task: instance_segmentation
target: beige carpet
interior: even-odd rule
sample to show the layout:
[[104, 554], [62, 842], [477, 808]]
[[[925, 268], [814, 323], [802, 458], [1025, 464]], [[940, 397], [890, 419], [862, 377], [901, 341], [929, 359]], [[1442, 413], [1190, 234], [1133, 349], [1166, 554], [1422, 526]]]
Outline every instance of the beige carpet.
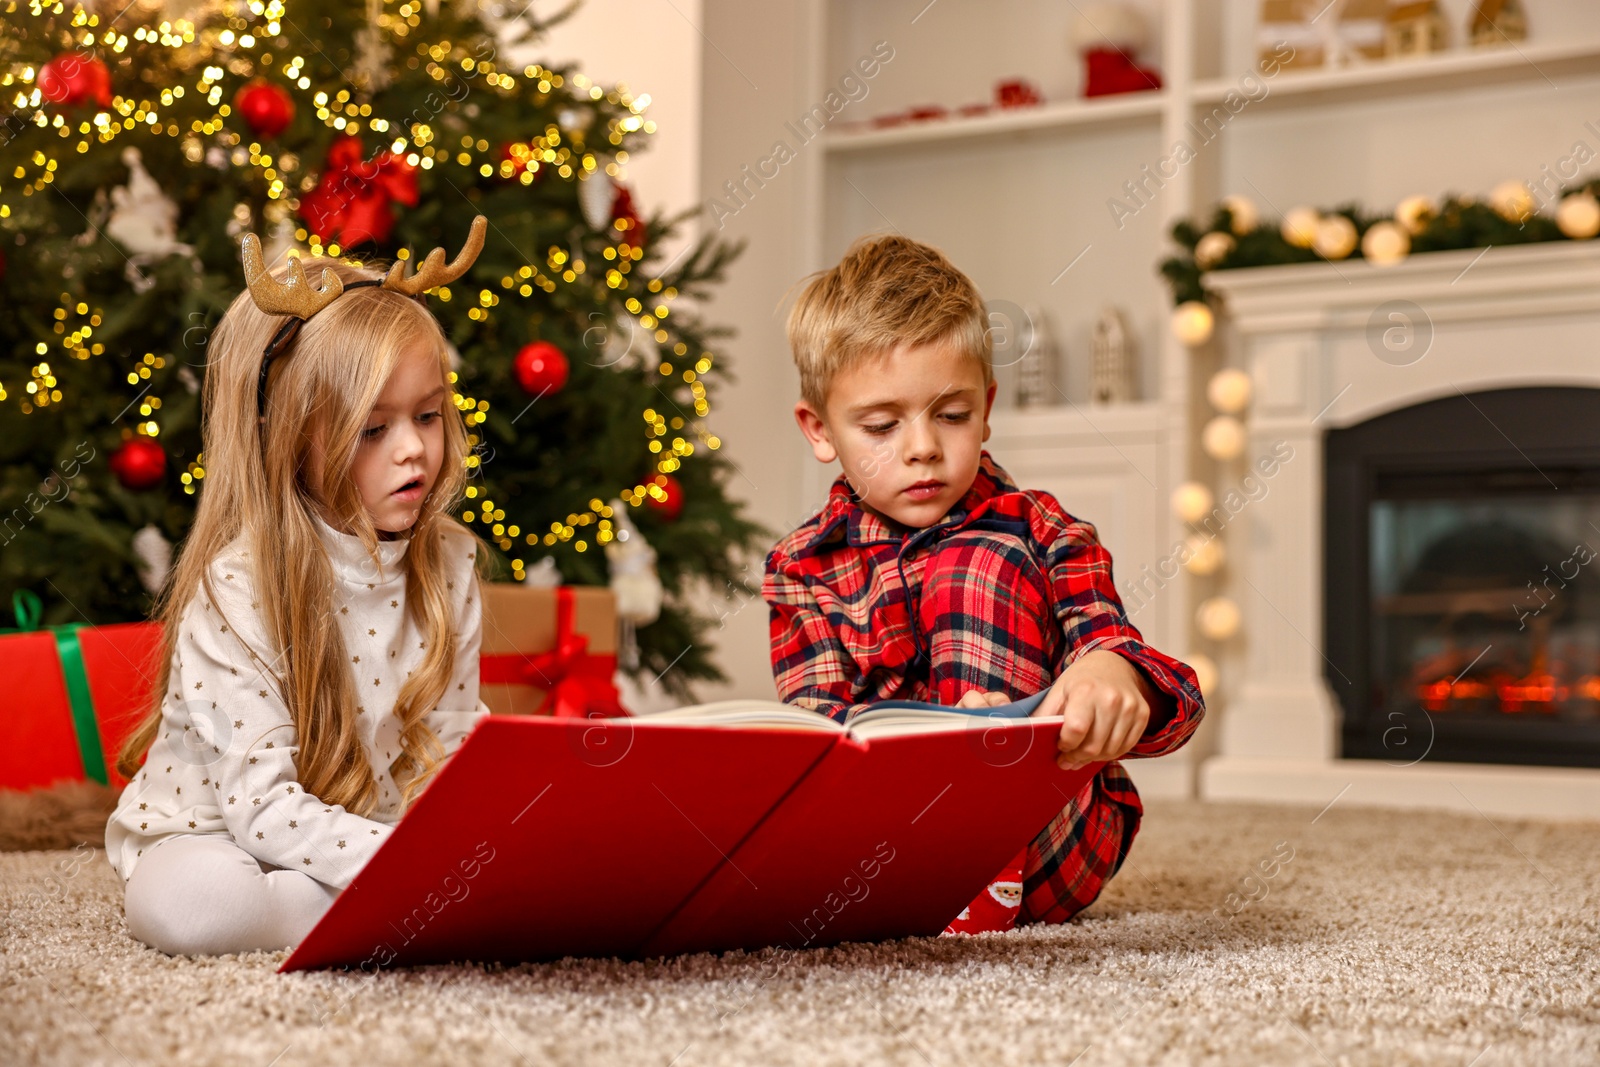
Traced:
[[1102, 899], [1074, 924], [1004, 935], [647, 963], [577, 961], [510, 968], [436, 967], [363, 978], [329, 973], [275, 976], [282, 953], [200, 960], [165, 957], [130, 940], [123, 927], [118, 881], [98, 851], [0, 854], [0, 896], [6, 907], [0, 982], [0, 1063], [455, 1064], [690, 1064], [887, 1063], [914, 1065], [1353, 1064], [1600, 1064], [1600, 825], [1546, 824], [1435, 814], [1154, 803], [1129, 863]]

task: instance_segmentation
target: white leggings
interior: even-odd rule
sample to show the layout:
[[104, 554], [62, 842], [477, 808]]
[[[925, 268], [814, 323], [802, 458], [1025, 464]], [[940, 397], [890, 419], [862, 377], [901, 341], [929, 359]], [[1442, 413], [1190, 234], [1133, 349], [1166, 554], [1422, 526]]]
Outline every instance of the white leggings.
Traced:
[[127, 928], [135, 938], [165, 953], [177, 955], [213, 955], [294, 947], [314, 926], [340, 892], [297, 871], [275, 868], [260, 862], [223, 834], [196, 834], [167, 838], [139, 859], [124, 889]]

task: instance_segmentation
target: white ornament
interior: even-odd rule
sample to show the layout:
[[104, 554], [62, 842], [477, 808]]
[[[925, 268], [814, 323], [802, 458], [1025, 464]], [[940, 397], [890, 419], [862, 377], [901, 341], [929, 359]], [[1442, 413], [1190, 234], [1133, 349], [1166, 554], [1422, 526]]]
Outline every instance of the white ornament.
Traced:
[[611, 210], [615, 197], [615, 191], [611, 179], [601, 171], [597, 171], [578, 183], [578, 193], [581, 211], [586, 221], [592, 229], [609, 228], [612, 221]]
[[1415, 195], [1403, 199], [1395, 210], [1395, 221], [1411, 235], [1420, 234], [1429, 221], [1436, 213], [1436, 208], [1432, 199], [1426, 196]]
[[1189, 536], [1185, 541], [1188, 557], [1184, 564], [1186, 569], [1197, 576], [1209, 576], [1220, 570], [1225, 560], [1226, 553], [1222, 542], [1214, 536], [1197, 533]]
[[1191, 301], [1182, 302], [1174, 311], [1171, 322], [1173, 334], [1188, 347], [1196, 347], [1205, 343], [1211, 337], [1214, 325], [1214, 317], [1210, 308], [1204, 301]]
[[111, 189], [110, 196], [113, 208], [105, 229], [107, 234], [128, 252], [154, 260], [174, 253], [189, 253], [192, 248], [176, 240], [179, 207], [164, 194], [160, 186], [143, 167], [139, 149], [129, 145], [123, 150], [122, 159], [129, 171], [128, 184]]
[[1193, 653], [1186, 656], [1186, 661], [1194, 673], [1203, 696], [1210, 697], [1218, 686], [1219, 676], [1217, 665], [1211, 658], [1203, 654]]
[[637, 627], [654, 622], [659, 616], [665, 594], [656, 567], [657, 553], [647, 542], [630, 518], [627, 507], [617, 498], [609, 502], [616, 531], [614, 540], [604, 546], [611, 574], [609, 583], [615, 597], [620, 632], [619, 665], [624, 671], [632, 671], [640, 665], [640, 653], [636, 633]]
[[1534, 202], [1532, 194], [1525, 182], [1518, 179], [1509, 179], [1496, 186], [1489, 194], [1489, 202], [1491, 207], [1504, 218], [1513, 222], [1522, 222], [1533, 212]]
[[612, 521], [617, 531], [616, 537], [604, 547], [610, 570], [610, 586], [616, 597], [616, 609], [619, 618], [635, 625], [647, 625], [659, 617], [663, 599], [663, 589], [656, 567], [657, 553], [640, 533], [620, 500], [612, 500], [611, 505], [613, 513]]
[[652, 334], [639, 325], [638, 320], [630, 315], [618, 314], [608, 329], [602, 322], [584, 333], [583, 343], [586, 350], [592, 350], [592, 342], [599, 341], [598, 351], [594, 351], [594, 366], [634, 368], [640, 366], [653, 349], [654, 341]]
[[1581, 192], [1564, 197], [1557, 208], [1556, 221], [1562, 233], [1569, 238], [1582, 240], [1595, 237], [1600, 231], [1600, 202], [1591, 193]]
[[1223, 413], [1236, 415], [1243, 411], [1249, 404], [1252, 394], [1252, 381], [1247, 373], [1237, 368], [1228, 368], [1220, 371], [1212, 377], [1207, 387], [1207, 398], [1214, 407]]
[[1221, 203], [1230, 210], [1232, 221], [1232, 231], [1235, 236], [1243, 236], [1253, 231], [1259, 224], [1259, 213], [1253, 201], [1246, 197], [1235, 194], [1224, 198]]
[[1209, 639], [1216, 641], [1226, 641], [1238, 632], [1242, 619], [1239, 607], [1233, 600], [1225, 596], [1216, 596], [1203, 601], [1196, 610], [1196, 624], [1201, 633]]
[[1203, 270], [1213, 269], [1235, 249], [1237, 243], [1231, 234], [1220, 231], [1211, 231], [1202, 236], [1196, 244], [1195, 259], [1198, 266]]
[[163, 587], [170, 570], [172, 555], [172, 545], [155, 525], [146, 525], [134, 533], [131, 543], [141, 584], [152, 594], [158, 594]]
[[1296, 247], [1311, 248], [1315, 243], [1321, 216], [1316, 209], [1306, 206], [1300, 206], [1291, 209], [1284, 217], [1281, 224], [1281, 234], [1287, 242]]
[[562, 579], [553, 556], [545, 556], [536, 562], [534, 566], [525, 570], [523, 584], [537, 588], [556, 588], [562, 584]]
[[1339, 213], [1322, 218], [1317, 227], [1313, 245], [1317, 254], [1328, 260], [1339, 260], [1348, 257], [1357, 247], [1358, 237], [1356, 228], [1349, 218]]
[[1170, 505], [1175, 515], [1183, 521], [1189, 523], [1198, 523], [1211, 512], [1214, 506], [1214, 496], [1210, 489], [1203, 484], [1195, 481], [1188, 481], [1179, 485], [1171, 495]]
[[1232, 415], [1220, 415], [1210, 420], [1202, 430], [1201, 441], [1203, 450], [1213, 458], [1223, 462], [1238, 458], [1243, 453], [1246, 443], [1246, 434], [1243, 424]]
[[1406, 229], [1396, 222], [1381, 221], [1371, 226], [1363, 237], [1361, 246], [1364, 258], [1376, 266], [1387, 266], [1399, 262], [1410, 253], [1410, 237]]
[[1091, 402], [1097, 404], [1122, 403], [1136, 400], [1134, 383], [1135, 371], [1135, 355], [1132, 335], [1124, 318], [1114, 306], [1106, 305], [1096, 323], [1094, 329], [1091, 362]]
[[352, 80], [369, 93], [381, 92], [392, 82], [393, 51], [388, 32], [378, 26], [383, 10], [383, 0], [367, 0], [367, 22], [355, 31], [354, 38], [356, 53], [351, 70]]

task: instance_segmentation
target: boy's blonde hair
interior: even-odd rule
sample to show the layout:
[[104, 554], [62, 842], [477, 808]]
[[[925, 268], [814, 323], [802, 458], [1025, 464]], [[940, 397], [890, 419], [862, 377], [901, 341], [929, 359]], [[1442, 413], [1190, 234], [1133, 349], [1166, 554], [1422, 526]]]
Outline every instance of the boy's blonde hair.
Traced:
[[[181, 620], [197, 593], [217, 604], [210, 586], [210, 565], [235, 539], [248, 549], [261, 623], [272, 648], [252, 650], [280, 681], [299, 749], [295, 765], [302, 787], [322, 801], [365, 816], [375, 812], [380, 794], [356, 724], [358, 699], [333, 602], [334, 575], [315, 523], [319, 517], [358, 536], [377, 562], [378, 533], [363, 507], [350, 473], [365, 422], [405, 349], [420, 343], [438, 360], [441, 380], [449, 383], [448, 343], [434, 315], [409, 296], [376, 287], [350, 289], [304, 323], [295, 342], [271, 363], [266, 417], [257, 418], [257, 382], [264, 346], [286, 318], [261, 312], [247, 290], [235, 298], [212, 336], [204, 384], [202, 437], [206, 474], [192, 526], [158, 604], [166, 644], [149, 712], [121, 750], [117, 769], [130, 780], [162, 725], [162, 705]], [[440, 700], [455, 669], [455, 596], [447, 592], [442, 540], [448, 528], [468, 532], [448, 514], [463, 489], [467, 434], [459, 410], [448, 400], [443, 407], [444, 447], [439, 476], [408, 535], [405, 610], [429, 639], [422, 663], [407, 679], [394, 705], [400, 724], [400, 750], [392, 772], [407, 807], [440, 764], [444, 749], [424, 718]], [[307, 278], [318, 279], [327, 267], [345, 283], [384, 276], [381, 269], [308, 256], [303, 262]], [[271, 273], [284, 282], [286, 263]]]
[[961, 354], [980, 361], [986, 388], [992, 381], [992, 346], [985, 305], [975, 285], [936, 248], [896, 234], [859, 238], [835, 267], [812, 276], [787, 318], [787, 336], [800, 377], [802, 398], [820, 412], [834, 377], [859, 360], [885, 354], [902, 345], [952, 344]]

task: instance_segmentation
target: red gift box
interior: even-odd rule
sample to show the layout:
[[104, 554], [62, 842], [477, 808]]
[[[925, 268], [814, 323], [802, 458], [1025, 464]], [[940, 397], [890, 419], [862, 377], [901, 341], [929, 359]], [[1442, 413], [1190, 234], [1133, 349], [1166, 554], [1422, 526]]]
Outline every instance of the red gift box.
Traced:
[[625, 716], [613, 679], [617, 664], [617, 621], [614, 596], [609, 589], [565, 586], [550, 588], [498, 582], [484, 586], [484, 628], [480, 654], [480, 694], [483, 702], [494, 714], [532, 714], [562, 717]]
[[149, 710], [163, 652], [162, 630], [158, 623], [132, 623], [95, 627], [74, 624], [37, 629], [38, 600], [19, 593], [14, 601], [21, 630], [0, 634], [0, 674], [7, 678], [5, 714], [0, 714], [0, 789], [24, 790], [48, 786], [60, 780], [90, 780], [119, 787], [127, 783], [114, 768], [117, 751]]

